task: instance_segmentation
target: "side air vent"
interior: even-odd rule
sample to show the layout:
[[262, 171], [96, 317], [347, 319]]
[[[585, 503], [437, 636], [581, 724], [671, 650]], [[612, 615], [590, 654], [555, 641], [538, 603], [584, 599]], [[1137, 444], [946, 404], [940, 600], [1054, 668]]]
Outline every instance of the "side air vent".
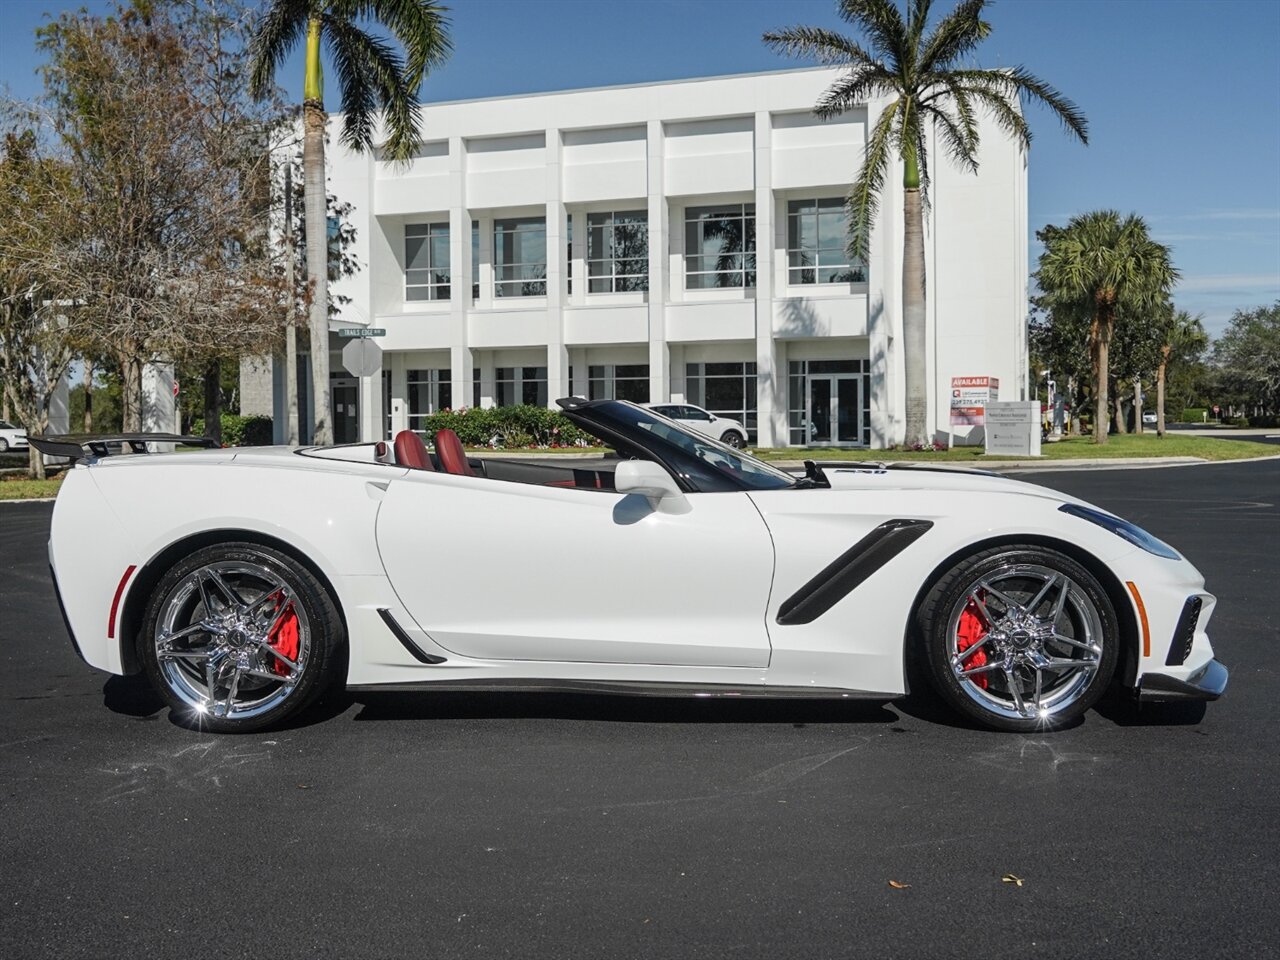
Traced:
[[423, 664], [434, 665], [446, 662], [446, 658], [431, 654], [424, 651], [409, 637], [387, 608], [378, 608], [378, 613], [391, 632], [410, 655]]
[[1191, 652], [1203, 602], [1199, 596], [1194, 596], [1187, 599], [1176, 625], [1166, 661], [1166, 666], [1175, 666], [1184, 664]]

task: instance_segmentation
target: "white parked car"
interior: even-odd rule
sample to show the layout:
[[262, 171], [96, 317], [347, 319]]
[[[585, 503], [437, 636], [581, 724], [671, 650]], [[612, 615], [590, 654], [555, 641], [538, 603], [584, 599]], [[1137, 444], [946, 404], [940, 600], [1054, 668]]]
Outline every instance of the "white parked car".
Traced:
[[700, 407], [690, 404], [661, 403], [644, 405], [650, 409], [703, 434], [713, 437], [734, 448], [744, 448], [749, 440], [746, 429], [740, 421], [719, 417]]
[[1144, 412], [1142, 416], [1142, 421], [1144, 425], [1154, 426], [1157, 425], [1158, 420], [1156, 412]]
[[178, 715], [213, 731], [251, 730], [284, 720], [336, 681], [361, 690], [571, 690], [638, 695], [892, 699], [905, 693], [908, 662], [919, 663], [939, 697], [969, 723], [1033, 733], [1078, 719], [1113, 682], [1142, 699], [1217, 699], [1228, 681], [1205, 632], [1215, 604], [1199, 572], [1175, 550], [1124, 519], [1052, 490], [988, 474], [909, 465], [809, 464], [803, 476], [786, 473], [633, 403], [571, 399], [559, 401], [574, 424], [615, 449], [618, 458], [570, 461], [469, 460], [452, 430], [436, 434], [433, 455], [410, 430], [388, 443], [107, 456], [108, 445], [79, 438], [31, 440], [42, 452], [79, 458], [61, 485], [52, 517], [49, 561], [75, 649], [92, 666], [117, 674], [144, 672]]
[[26, 450], [28, 446], [28, 441], [25, 429], [15, 426], [4, 420], [0, 420], [0, 453], [6, 452], [10, 450]]

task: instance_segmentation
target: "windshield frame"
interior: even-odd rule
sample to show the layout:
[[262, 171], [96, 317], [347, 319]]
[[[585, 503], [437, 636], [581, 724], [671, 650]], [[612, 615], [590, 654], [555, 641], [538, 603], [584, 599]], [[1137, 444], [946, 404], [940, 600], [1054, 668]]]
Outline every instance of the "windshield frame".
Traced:
[[[565, 414], [579, 426], [613, 445], [621, 456], [629, 456], [638, 451], [665, 467], [685, 492], [745, 492], [796, 488], [800, 482], [799, 478], [714, 438], [687, 427], [651, 409], [628, 401], [566, 398], [556, 401]], [[700, 447], [729, 464], [729, 469], [722, 469], [698, 453]], [[640, 425], [646, 421], [661, 425], [667, 433], [656, 432]]]

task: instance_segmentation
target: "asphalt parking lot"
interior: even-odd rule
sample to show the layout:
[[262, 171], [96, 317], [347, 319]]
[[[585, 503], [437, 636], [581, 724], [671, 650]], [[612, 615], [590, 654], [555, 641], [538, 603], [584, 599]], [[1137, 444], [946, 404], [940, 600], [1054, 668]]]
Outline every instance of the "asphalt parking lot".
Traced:
[[1280, 581], [1280, 461], [1158, 469], [1036, 473], [1031, 479], [1114, 509], [1175, 544], [1204, 571], [1220, 602], [1211, 633], [1233, 676], [1227, 695], [1198, 722], [1109, 705], [1072, 730], [1033, 736], [986, 733], [946, 723], [921, 699], [892, 705], [655, 701], [582, 696], [336, 695], [291, 729], [240, 737], [213, 737], [178, 727], [139, 682], [97, 674], [73, 656], [54, 602], [44, 557], [51, 504], [0, 505], [0, 825], [0, 952], [6, 957], [586, 957], [1259, 957], [1280, 955], [1280, 794], [1277, 585]]

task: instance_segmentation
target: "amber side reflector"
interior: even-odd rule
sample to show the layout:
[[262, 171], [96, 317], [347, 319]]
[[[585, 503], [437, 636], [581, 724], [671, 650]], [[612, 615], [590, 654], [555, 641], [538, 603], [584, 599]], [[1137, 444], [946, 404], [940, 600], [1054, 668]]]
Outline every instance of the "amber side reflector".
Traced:
[[125, 588], [132, 575], [136, 569], [136, 565], [130, 565], [124, 573], [116, 589], [111, 606], [110, 611], [107, 635], [108, 639], [114, 639], [118, 609], [121, 598]]
[[1137, 586], [1134, 582], [1128, 581], [1126, 585], [1134, 600], [1138, 611], [1142, 636], [1143, 657], [1150, 657], [1150, 647], [1151, 643], [1149, 622], [1144, 603]]

